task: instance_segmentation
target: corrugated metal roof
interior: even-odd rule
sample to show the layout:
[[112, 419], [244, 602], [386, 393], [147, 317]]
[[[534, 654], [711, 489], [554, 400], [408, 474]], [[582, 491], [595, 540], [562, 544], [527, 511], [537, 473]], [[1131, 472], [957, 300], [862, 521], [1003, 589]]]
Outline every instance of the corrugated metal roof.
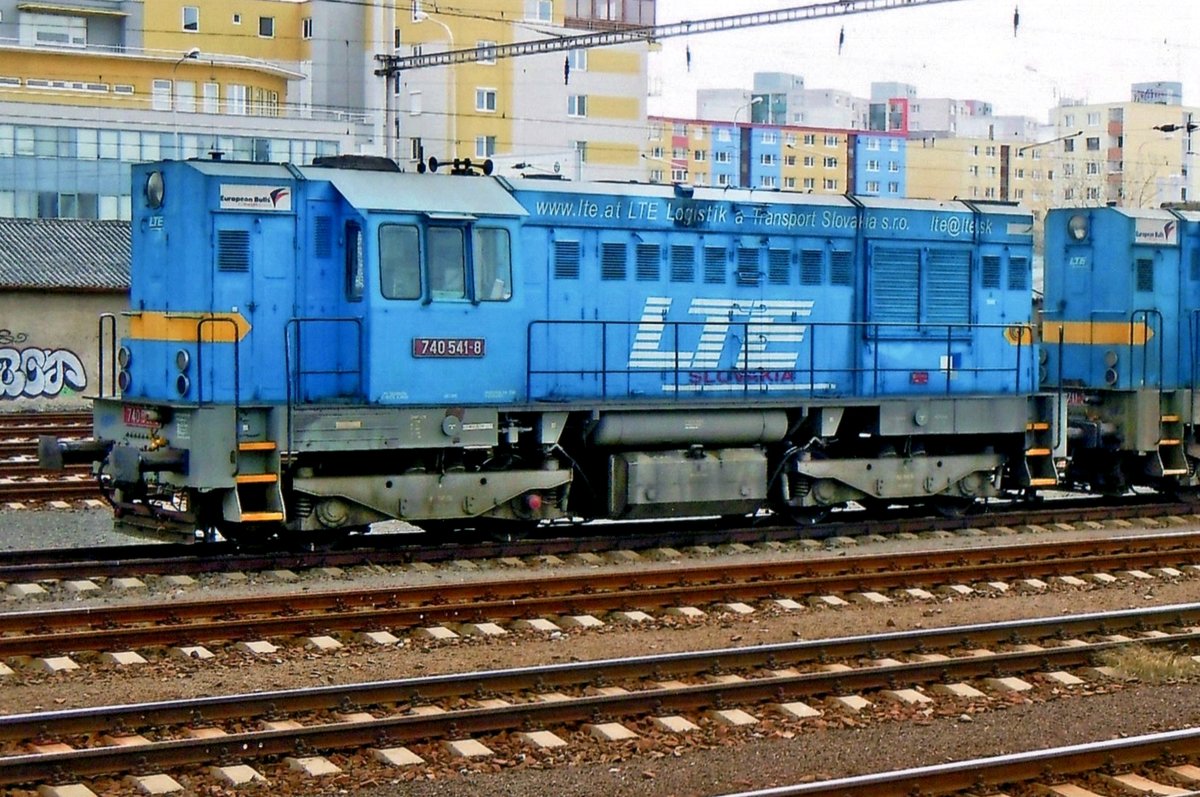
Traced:
[[57, 219], [0, 218], [0, 288], [25, 288], [59, 290], [102, 290], [127, 291], [130, 286], [130, 223], [125, 221]]

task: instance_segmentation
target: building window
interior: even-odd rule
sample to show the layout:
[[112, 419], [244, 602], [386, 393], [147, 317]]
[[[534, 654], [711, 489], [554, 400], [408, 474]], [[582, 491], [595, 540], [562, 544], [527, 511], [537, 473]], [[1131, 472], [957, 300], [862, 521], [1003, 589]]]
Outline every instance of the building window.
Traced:
[[838, 146], [839, 141], [838, 136], [834, 135], [825, 135], [824, 140], [825, 146], [830, 147], [834, 147]]
[[731, 154], [727, 151], [718, 151], [713, 153], [713, 160], [717, 163], [731, 163]]
[[703, 172], [694, 172], [692, 176], [692, 181], [694, 185], [701, 186], [707, 185], [707, 173]]
[[671, 176], [672, 183], [683, 183], [688, 181], [688, 173], [686, 169], [672, 169]]
[[677, 136], [687, 136], [687, 127], [686, 123], [673, 123], [673, 134]]
[[1098, 151], [1100, 148], [1100, 141], [1099, 137], [1088, 137], [1086, 140], [1086, 149], [1090, 151]]
[[835, 157], [828, 156], [824, 158], [824, 168], [838, 168], [838, 159]]
[[658, 125], [649, 125], [647, 129], [647, 140], [652, 141], [661, 140], [662, 130]]
[[784, 162], [786, 166], [795, 167], [797, 160], [795, 155], [788, 155], [784, 157]]
[[571, 149], [578, 153], [578, 161], [581, 163], [587, 163], [587, 150], [588, 146], [586, 141], [577, 141], [571, 141]]
[[771, 130], [763, 131], [761, 140], [763, 144], [774, 144], [778, 142], [778, 137], [776, 132]]
[[497, 106], [497, 91], [493, 88], [477, 88], [475, 92], [475, 109], [478, 111], [491, 112], [495, 113]]
[[865, 190], [869, 193], [879, 193], [880, 187], [880, 183], [877, 181], [867, 181]]
[[525, 7], [525, 18], [529, 20], [545, 22], [550, 22], [553, 18], [552, 0], [526, 0]]
[[812, 191], [815, 186], [815, 178], [807, 177], [802, 179], [802, 186], [805, 190]]
[[707, 154], [705, 150], [695, 150], [693, 153], [693, 161], [701, 162], [706, 160]]
[[310, 17], [306, 17], [302, 19], [302, 39], [307, 40], [311, 40], [313, 37], [313, 19]]
[[259, 16], [258, 36], [266, 38], [273, 38], [275, 21], [274, 17]]
[[1100, 112], [1089, 112], [1087, 115], [1087, 125], [1091, 126], [1100, 125]]
[[875, 160], [868, 160], [866, 167], [866, 171], [871, 172], [879, 172], [879, 161]]
[[1087, 168], [1086, 173], [1089, 175], [1100, 175], [1100, 166], [1098, 162], [1094, 161], [1088, 161], [1087, 164]]
[[87, 25], [86, 18], [54, 14], [21, 13], [20, 18], [19, 42], [26, 46], [47, 45], [61, 47], [73, 47], [82, 48], [87, 46]]
[[894, 173], [899, 171], [899, 164], [895, 161], [888, 161], [888, 172]]
[[1073, 152], [1075, 148], [1074, 147], [1074, 139], [1068, 138], [1063, 141], [1064, 151], [1067, 152]]
[[760, 155], [760, 161], [761, 165], [767, 166], [771, 166], [775, 165], [776, 161], [775, 155], [771, 153], [764, 153]]
[[572, 71], [586, 71], [588, 62], [588, 53], [586, 49], [575, 49], [568, 52], [569, 65]]
[[703, 140], [706, 132], [706, 128], [702, 125], [696, 125], [693, 129], [693, 138], [698, 141]]
[[476, 48], [481, 51], [480, 56], [477, 62], [480, 64], [491, 65], [496, 63], [496, 53], [497, 41], [481, 40], [476, 43]]
[[219, 113], [219, 84], [215, 83], [204, 83], [202, 88], [203, 98], [202, 111], [207, 114], [214, 114]]
[[174, 88], [175, 92], [175, 106], [177, 110], [181, 112], [192, 113], [196, 112], [196, 83], [189, 81], [176, 81]]
[[199, 32], [199, 7], [195, 6], [183, 6], [182, 11], [182, 30], [190, 32]]
[[661, 183], [663, 176], [663, 171], [660, 169], [654, 169], [650, 171], [649, 180], [652, 183]]
[[784, 180], [784, 188], [790, 190], [794, 190], [796, 186], [796, 181], [794, 177], [785, 177]]
[[421, 114], [423, 110], [423, 93], [420, 91], [411, 91], [409, 97], [409, 116], [417, 116]]
[[486, 158], [491, 157], [495, 154], [496, 146], [496, 136], [477, 136], [475, 139], [475, 150], [476, 157]]
[[815, 166], [815, 156], [808, 155], [803, 157], [803, 166], [811, 168]]
[[895, 152], [899, 152], [899, 141], [895, 139], [889, 140], [889, 151]]
[[425, 18], [426, 14], [423, 10], [423, 0], [412, 0], [411, 5], [411, 20], [414, 22], [418, 22]]
[[568, 98], [568, 116], [575, 117], [587, 117], [587, 95], [570, 95]]
[[171, 109], [171, 81], [156, 79], [152, 81], [151, 104], [151, 109], [157, 111], [166, 111]]
[[872, 138], [874, 137], [866, 139], [866, 149], [869, 151], [878, 151], [880, 148], [880, 142], [878, 138]]
[[777, 188], [777, 181], [775, 176], [771, 175], [762, 175], [760, 178], [760, 187], [765, 188]]
[[838, 190], [838, 180], [831, 178], [825, 178], [823, 184], [825, 190]]
[[888, 183], [888, 191], [893, 194], [898, 194], [900, 189], [899, 188], [899, 183], [893, 181]]
[[717, 130], [717, 139], [719, 142], [728, 143], [731, 141], [731, 134], [729, 129], [725, 128], [721, 128]]
[[226, 86], [226, 112], [231, 115], [246, 115], [248, 94], [247, 86], [238, 84], [230, 84]]
[[803, 139], [803, 144], [811, 146], [811, 145], [815, 145], [815, 141], [816, 137], [815, 134], [804, 134]]
[[729, 175], [725, 174], [718, 174], [716, 177], [716, 185], [719, 187], [725, 187], [731, 185], [731, 180]]

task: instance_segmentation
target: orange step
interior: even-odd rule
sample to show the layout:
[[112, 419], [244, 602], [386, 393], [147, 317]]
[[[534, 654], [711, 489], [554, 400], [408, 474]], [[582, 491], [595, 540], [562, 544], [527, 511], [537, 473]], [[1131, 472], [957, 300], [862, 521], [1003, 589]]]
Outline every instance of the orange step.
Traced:
[[238, 450], [246, 452], [253, 451], [272, 451], [276, 449], [276, 444], [272, 441], [247, 441], [238, 443]]
[[242, 522], [257, 522], [280, 521], [284, 520], [284, 514], [281, 512], [242, 512]]
[[271, 473], [263, 473], [261, 474], [242, 474], [236, 476], [236, 483], [241, 484], [272, 483], [278, 482], [278, 475]]

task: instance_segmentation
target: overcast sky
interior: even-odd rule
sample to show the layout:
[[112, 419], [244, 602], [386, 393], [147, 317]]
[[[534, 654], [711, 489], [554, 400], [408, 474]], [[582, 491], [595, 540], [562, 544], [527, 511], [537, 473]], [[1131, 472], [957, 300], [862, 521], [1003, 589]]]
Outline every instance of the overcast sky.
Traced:
[[[995, 113], [1030, 115], [1043, 122], [1060, 96], [1081, 98], [1095, 103], [1128, 101], [1130, 83], [1159, 80], [1183, 82], [1185, 104], [1200, 104], [1200, 3], [1195, 0], [960, 0], [923, 7], [878, 11], [827, 19], [663, 40], [661, 56], [652, 56], [651, 75], [661, 77], [662, 95], [650, 99], [650, 114], [694, 117], [697, 88], [750, 88], [755, 71], [780, 71], [802, 74], [807, 88], [837, 88], [868, 97], [871, 81], [900, 81], [916, 85], [919, 96], [992, 101]], [[657, 0], [659, 24], [813, 4], [802, 0]], [[1013, 31], [1013, 7], [1019, 7], [1020, 23], [1015, 37]], [[844, 25], [846, 42], [838, 55], [838, 36]], [[685, 45], [691, 52], [691, 69], [688, 73]]]

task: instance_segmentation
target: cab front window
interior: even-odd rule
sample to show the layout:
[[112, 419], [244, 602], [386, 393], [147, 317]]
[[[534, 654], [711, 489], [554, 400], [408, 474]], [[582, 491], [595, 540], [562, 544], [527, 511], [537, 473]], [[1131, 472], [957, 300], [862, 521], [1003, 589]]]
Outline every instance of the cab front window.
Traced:
[[463, 229], [454, 227], [430, 227], [427, 232], [428, 252], [428, 267], [431, 295], [434, 300], [459, 299], [466, 299], [466, 270]]
[[473, 239], [474, 294], [476, 301], [506, 301], [512, 297], [512, 273], [508, 230], [500, 228], [475, 228]]

